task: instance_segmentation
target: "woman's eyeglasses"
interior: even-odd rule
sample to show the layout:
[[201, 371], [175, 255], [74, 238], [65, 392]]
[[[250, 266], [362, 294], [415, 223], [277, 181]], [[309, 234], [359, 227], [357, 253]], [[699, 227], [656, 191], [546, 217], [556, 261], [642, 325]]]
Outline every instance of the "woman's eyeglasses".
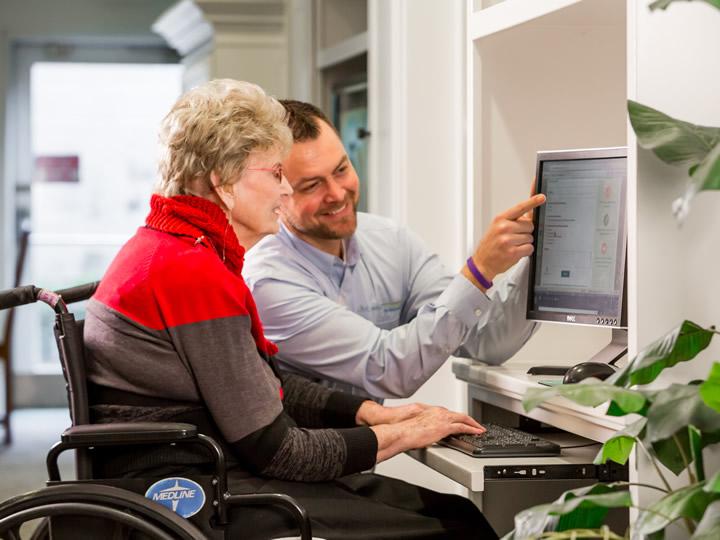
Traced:
[[264, 171], [271, 172], [275, 179], [281, 184], [283, 177], [283, 172], [282, 165], [279, 163], [274, 166], [270, 168], [264, 167], [251, 168], [247, 168], [246, 170], [255, 171]]

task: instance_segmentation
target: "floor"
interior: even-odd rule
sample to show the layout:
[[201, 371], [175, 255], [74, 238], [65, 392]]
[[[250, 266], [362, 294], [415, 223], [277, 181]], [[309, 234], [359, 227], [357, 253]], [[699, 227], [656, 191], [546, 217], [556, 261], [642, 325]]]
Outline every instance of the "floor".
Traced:
[[[0, 446], [0, 501], [4, 501], [12, 496], [42, 488], [47, 478], [45, 466], [45, 456], [49, 448], [59, 440], [60, 433], [71, 424], [67, 409], [21, 409], [13, 412], [11, 418], [13, 441], [10, 446]], [[68, 451], [67, 456], [61, 456], [61, 476], [71, 478], [73, 473], [72, 457]]]

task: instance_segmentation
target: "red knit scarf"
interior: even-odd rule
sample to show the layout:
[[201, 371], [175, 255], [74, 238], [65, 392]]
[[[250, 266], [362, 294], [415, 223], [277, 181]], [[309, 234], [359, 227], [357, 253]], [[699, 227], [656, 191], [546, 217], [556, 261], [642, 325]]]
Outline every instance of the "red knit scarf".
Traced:
[[214, 203], [201, 197], [182, 195], [169, 198], [154, 194], [151, 199], [151, 210], [146, 219], [146, 227], [177, 236], [187, 236], [213, 249], [232, 273], [240, 277], [244, 289], [245, 307], [251, 319], [251, 331], [258, 349], [269, 357], [275, 355], [278, 349], [275, 344], [265, 338], [255, 303], [251, 293], [242, 279], [241, 273], [244, 260], [245, 249], [239, 243], [232, 227], [222, 209]]

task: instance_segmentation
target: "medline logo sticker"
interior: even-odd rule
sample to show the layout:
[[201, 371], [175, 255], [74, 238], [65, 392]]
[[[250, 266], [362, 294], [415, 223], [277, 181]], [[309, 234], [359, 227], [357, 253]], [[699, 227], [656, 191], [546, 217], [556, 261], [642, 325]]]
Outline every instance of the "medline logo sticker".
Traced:
[[185, 518], [195, 515], [203, 506], [205, 502], [205, 494], [201, 486], [197, 483], [191, 480], [180, 477], [174, 477], [161, 480], [151, 485], [145, 493], [145, 497], [163, 505]]

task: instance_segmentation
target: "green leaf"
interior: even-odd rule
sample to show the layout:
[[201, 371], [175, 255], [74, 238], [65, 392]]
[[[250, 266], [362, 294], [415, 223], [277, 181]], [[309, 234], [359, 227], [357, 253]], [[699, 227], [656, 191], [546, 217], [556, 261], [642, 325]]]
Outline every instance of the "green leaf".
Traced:
[[709, 190], [716, 190], [720, 189], [720, 140], [710, 151], [708, 154], [691, 173], [692, 181], [698, 188], [698, 191]]
[[594, 463], [599, 464], [603, 464], [610, 460], [620, 464], [624, 465], [627, 461], [636, 441], [644, 430], [647, 419], [643, 417], [628, 426], [606, 441], [595, 459]]
[[564, 531], [579, 528], [597, 528], [602, 525], [610, 508], [626, 508], [632, 506], [632, 500], [629, 491], [622, 491], [618, 492], [610, 492], [602, 494], [590, 495], [575, 498], [565, 503], [566, 508], [570, 508], [572, 504], [579, 500], [574, 509], [564, 513], [558, 522], [556, 529], [558, 531]]
[[630, 120], [637, 137], [638, 143], [643, 148], [652, 150], [660, 159], [669, 164], [687, 164], [692, 165], [701, 163], [710, 152], [720, 141], [720, 128], [700, 126], [673, 118], [657, 110], [628, 99], [628, 109]]
[[[665, 10], [671, 4], [677, 1], [693, 1], [691, 0], [656, 0], [649, 5], [649, 9], [652, 10], [662, 9]], [[719, 9], [720, 9], [720, 0], [703, 0], [707, 3]]]
[[515, 518], [515, 525], [514, 538], [531, 538], [540, 536], [548, 524], [553, 521], [553, 516], [562, 516], [553, 529], [560, 531], [572, 528], [596, 528], [601, 525], [609, 508], [629, 507], [633, 504], [625, 482], [615, 484], [596, 484], [565, 492], [555, 502], [530, 508], [519, 513]]
[[706, 405], [719, 412], [720, 412], [720, 363], [714, 363], [706, 381], [700, 386], [700, 395]]
[[[643, 441], [645, 445], [652, 448], [658, 460], [676, 475], [681, 473], [692, 459], [693, 453], [698, 453], [706, 446], [720, 442], [720, 414], [706, 406], [700, 397], [698, 386], [674, 384], [655, 394], [654, 399], [647, 411], [647, 424]], [[699, 431], [699, 441], [692, 442], [687, 429], [692, 426]]]
[[682, 223], [689, 212], [691, 202], [697, 193], [704, 190], [715, 190], [720, 189], [720, 143], [717, 144], [699, 164], [692, 165], [689, 170], [690, 180], [683, 195], [674, 201], [672, 205], [673, 213], [678, 221]]
[[[691, 452], [690, 443], [687, 430], [680, 430], [672, 437], [664, 440], [653, 442], [646, 441], [646, 444], [650, 445], [657, 459], [666, 467], [676, 475], [679, 475], [687, 467], [678, 448], [679, 443], [685, 456], [690, 456]], [[712, 433], [703, 433], [702, 436], [701, 448], [720, 442], [720, 431]]]
[[681, 518], [688, 518], [696, 521], [700, 519], [708, 505], [714, 500], [715, 495], [703, 491], [704, 483], [699, 483], [670, 493], [646, 509], [641, 511], [634, 527], [635, 534], [646, 535], [663, 529], [672, 522]]
[[653, 381], [664, 369], [694, 358], [697, 354], [708, 346], [714, 334], [712, 331], [704, 329], [695, 323], [686, 320], [679, 326], [641, 351], [627, 366], [610, 377], [605, 381], [614, 385], [627, 387], [640, 384], [647, 384]]
[[[689, 456], [691, 451], [687, 431], [685, 430], [679, 432], [673, 437], [659, 441], [648, 443], [658, 461], [677, 476], [687, 468], [687, 464], [682, 455]], [[681, 453], [678, 444], [682, 450]]]
[[643, 410], [646, 403], [646, 397], [640, 392], [623, 388], [595, 379], [588, 379], [580, 383], [560, 385], [548, 388], [533, 388], [528, 390], [523, 400], [523, 405], [526, 411], [530, 411], [541, 403], [554, 397], [561, 396], [581, 405], [594, 407], [610, 400], [615, 404], [615, 410], [624, 414], [634, 413]]
[[720, 414], [707, 406], [699, 396], [699, 386], [672, 384], [658, 395], [647, 411], [647, 417], [646, 438], [651, 442], [670, 438], [681, 430], [685, 431], [688, 425], [694, 426], [704, 433], [714, 433], [720, 431]]
[[708, 506], [703, 516], [690, 540], [717, 540], [720, 536], [720, 501], [715, 501]]
[[[641, 147], [652, 150], [660, 159], [671, 165], [688, 164], [690, 180], [683, 196], [673, 202], [673, 213], [681, 223], [689, 211], [690, 203], [697, 193], [704, 190], [720, 190], [720, 128], [697, 125], [676, 119], [648, 106], [629, 100], [628, 105], [629, 118], [637, 137], [638, 143]], [[652, 6], [665, 8], [670, 2], [655, 2]], [[720, 0], [705, 0], [711, 3], [720, 3]]]
[[704, 490], [707, 492], [717, 493], [720, 494], [720, 471], [718, 471], [707, 481]]

